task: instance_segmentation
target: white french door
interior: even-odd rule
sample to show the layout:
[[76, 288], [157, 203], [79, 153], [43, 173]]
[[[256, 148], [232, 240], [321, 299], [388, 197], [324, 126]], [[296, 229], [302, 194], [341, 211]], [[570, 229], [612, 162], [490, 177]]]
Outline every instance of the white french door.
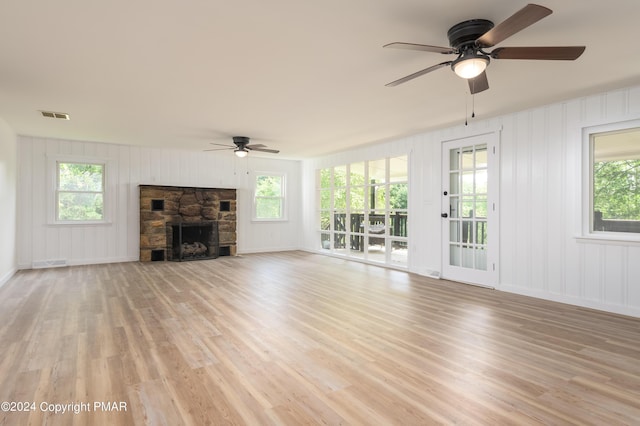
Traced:
[[442, 276], [447, 279], [480, 285], [494, 287], [498, 282], [499, 227], [498, 216], [499, 168], [499, 132], [443, 142], [442, 151], [442, 243], [443, 259]]

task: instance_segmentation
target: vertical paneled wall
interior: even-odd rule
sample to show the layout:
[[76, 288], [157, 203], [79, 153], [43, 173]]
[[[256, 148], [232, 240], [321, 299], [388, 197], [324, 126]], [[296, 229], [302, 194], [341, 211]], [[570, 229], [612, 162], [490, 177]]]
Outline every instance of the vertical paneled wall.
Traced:
[[[497, 289], [630, 315], [640, 316], [640, 243], [599, 242], [580, 238], [582, 226], [583, 192], [582, 169], [583, 147], [582, 132], [585, 127], [640, 118], [640, 87], [633, 87], [519, 112], [486, 120], [478, 119], [467, 126], [462, 125], [304, 162], [305, 195], [308, 199], [315, 190], [314, 169], [367, 159], [404, 154], [410, 154], [409, 231], [409, 270], [425, 276], [441, 270], [441, 176], [441, 143], [445, 141], [493, 131], [500, 131], [500, 283]], [[308, 201], [304, 203], [305, 248], [315, 251], [316, 244], [314, 203]]]
[[[285, 172], [289, 183], [287, 204], [297, 206], [300, 198], [300, 162], [294, 161], [252, 157], [238, 159], [230, 152], [208, 153], [75, 141], [19, 136], [18, 185], [18, 267], [25, 268], [63, 261], [69, 264], [86, 264], [137, 260], [139, 253], [139, 200], [138, 185], [142, 184], [228, 188], [238, 189], [238, 252], [299, 249], [300, 209], [290, 207], [288, 222], [260, 223], [251, 220], [252, 193], [252, 179], [257, 171]], [[52, 183], [47, 176], [50, 159], [62, 156], [109, 160], [106, 189], [110, 192], [113, 205], [110, 223], [105, 225], [52, 225], [46, 216], [50, 210]]]
[[17, 151], [16, 136], [10, 127], [0, 118], [0, 206], [3, 206], [0, 210], [0, 249], [0, 285], [7, 281], [15, 272], [16, 268], [16, 204], [17, 182], [16, 161]]

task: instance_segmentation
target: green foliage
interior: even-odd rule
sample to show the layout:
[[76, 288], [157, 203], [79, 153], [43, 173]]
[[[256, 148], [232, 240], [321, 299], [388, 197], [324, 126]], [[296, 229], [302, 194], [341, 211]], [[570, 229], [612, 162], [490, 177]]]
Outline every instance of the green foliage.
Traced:
[[283, 180], [282, 176], [260, 175], [256, 179], [256, 196], [255, 200], [256, 204], [256, 218], [261, 219], [277, 219], [281, 218], [283, 214], [282, 197], [282, 190]]
[[390, 199], [390, 207], [392, 210], [399, 209], [407, 209], [408, 203], [408, 188], [407, 184], [394, 184], [390, 186], [390, 191], [389, 195]]
[[640, 220], [640, 160], [623, 160], [619, 161], [599, 162], [594, 163], [594, 210], [603, 212], [603, 219]]
[[104, 216], [103, 184], [104, 180], [104, 164], [59, 163], [58, 168], [58, 207], [57, 216], [58, 220], [73, 221], [83, 221], [102, 220]]
[[59, 163], [58, 167], [59, 175], [59, 190], [68, 191], [76, 191], [101, 192], [103, 185], [103, 164], [97, 164], [63, 163]]
[[265, 197], [280, 197], [282, 194], [282, 176], [261, 175], [256, 177], [256, 196]]

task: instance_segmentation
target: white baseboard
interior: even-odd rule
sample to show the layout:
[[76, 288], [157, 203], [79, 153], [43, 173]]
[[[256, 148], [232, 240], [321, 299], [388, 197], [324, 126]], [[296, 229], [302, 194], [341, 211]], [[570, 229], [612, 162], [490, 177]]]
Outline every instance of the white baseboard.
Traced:
[[583, 299], [578, 297], [530, 289], [502, 284], [495, 289], [497, 290], [512, 293], [565, 304], [623, 315], [635, 317], [640, 317], [640, 308], [628, 306], [610, 304], [602, 302]]
[[0, 278], [0, 287], [1, 287], [5, 284], [14, 276], [17, 271], [17, 269], [16, 268], [12, 268]]
[[70, 266], [76, 266], [98, 264], [118, 263], [129, 262], [134, 262], [139, 260], [138, 256], [133, 257], [126, 257], [104, 258], [82, 259], [71, 260], [65, 259], [54, 259], [34, 261], [30, 264], [19, 264], [17, 269], [35, 269], [50, 268]]
[[294, 251], [303, 250], [298, 247], [268, 247], [266, 248], [248, 248], [250, 249], [243, 248], [241, 251], [239, 247], [237, 253], [238, 255], [245, 254], [260, 253], [279, 252], [290, 251]]

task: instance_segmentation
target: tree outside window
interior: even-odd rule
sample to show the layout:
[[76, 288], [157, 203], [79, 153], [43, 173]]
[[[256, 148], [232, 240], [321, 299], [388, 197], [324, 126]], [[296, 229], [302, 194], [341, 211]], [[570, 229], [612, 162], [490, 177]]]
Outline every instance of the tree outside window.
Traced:
[[256, 176], [254, 204], [255, 204], [255, 219], [262, 220], [281, 220], [285, 219], [284, 208], [284, 204], [285, 184], [283, 175], [273, 174], [260, 174]]
[[593, 156], [592, 173], [592, 196], [593, 216], [592, 231], [640, 233], [640, 128], [633, 128], [620, 131], [598, 133], [591, 135]]
[[56, 221], [104, 221], [104, 164], [57, 162], [56, 214]]

